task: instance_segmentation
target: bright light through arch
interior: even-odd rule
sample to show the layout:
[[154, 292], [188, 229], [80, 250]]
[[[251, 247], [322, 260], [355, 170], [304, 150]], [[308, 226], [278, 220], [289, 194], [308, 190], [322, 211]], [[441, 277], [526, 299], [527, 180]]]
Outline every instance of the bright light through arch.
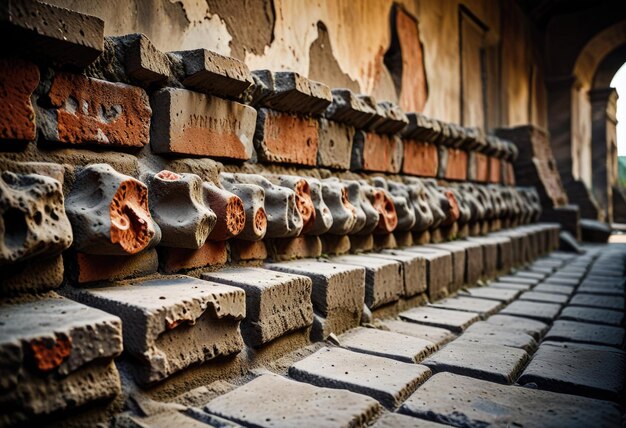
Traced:
[[617, 136], [618, 156], [626, 156], [626, 64], [625, 62], [616, 73], [611, 82], [610, 86], [616, 88], [618, 95], [616, 114], [618, 123], [617, 126]]

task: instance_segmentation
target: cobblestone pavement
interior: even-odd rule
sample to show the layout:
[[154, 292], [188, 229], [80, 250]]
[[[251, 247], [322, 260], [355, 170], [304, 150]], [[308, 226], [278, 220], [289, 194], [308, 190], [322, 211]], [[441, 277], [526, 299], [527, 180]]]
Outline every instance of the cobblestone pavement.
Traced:
[[396, 319], [374, 319], [371, 323], [292, 354], [291, 358], [230, 382], [218, 381], [174, 398], [170, 404], [157, 403], [144, 397], [135, 397], [141, 412], [125, 412], [115, 419], [117, 426], [244, 426], [255, 427], [334, 426], [419, 427], [451, 426], [597, 427], [622, 425], [626, 371], [626, 355], [624, 351], [624, 314], [626, 245], [589, 247], [583, 255], [554, 252], [523, 269], [501, 277], [483, 287], [464, 288], [456, 296], [401, 312]]

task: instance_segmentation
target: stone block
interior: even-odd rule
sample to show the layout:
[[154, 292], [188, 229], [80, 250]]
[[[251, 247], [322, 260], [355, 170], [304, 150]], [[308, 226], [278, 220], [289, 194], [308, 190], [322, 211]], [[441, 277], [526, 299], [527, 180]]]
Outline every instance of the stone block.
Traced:
[[624, 345], [625, 332], [623, 328], [619, 327], [600, 325], [579, 322], [556, 320], [545, 337], [545, 341], [564, 342], [571, 342], [610, 346], [620, 348]]
[[0, 138], [7, 140], [21, 140], [34, 141], [36, 136], [35, 112], [30, 97], [39, 84], [39, 70], [35, 64], [17, 59], [1, 58], [0, 63]]
[[449, 372], [504, 384], [509, 384], [513, 383], [530, 358], [524, 350], [506, 346], [481, 343], [473, 343], [454, 341], [444, 348], [425, 360], [423, 364], [429, 367], [434, 373]]
[[521, 331], [533, 337], [536, 341], [540, 340], [548, 329], [549, 325], [545, 323], [532, 319], [506, 315], [497, 314], [490, 317], [485, 321], [489, 324], [493, 324], [497, 328], [502, 328], [508, 330]]
[[201, 275], [203, 279], [227, 284], [244, 290], [246, 297], [246, 316], [242, 326], [242, 332], [246, 341], [250, 346], [257, 347], [265, 344], [289, 332], [310, 326], [313, 322], [313, 308], [311, 300], [312, 282], [308, 277], [256, 268], [234, 268], [215, 272], [208, 272]]
[[417, 246], [404, 248], [405, 251], [411, 252], [419, 255], [426, 261], [427, 273], [428, 294], [430, 299], [433, 300], [444, 297], [448, 294], [448, 288], [453, 278], [453, 269], [451, 252], [439, 249], [421, 247]]
[[410, 363], [417, 363], [437, 350], [437, 345], [430, 341], [423, 339], [391, 331], [387, 331], [370, 328], [359, 327], [343, 334], [339, 339], [342, 346], [351, 350], [357, 352], [389, 358]]
[[59, 287], [64, 282], [64, 265], [62, 255], [46, 258], [38, 258], [36, 264], [31, 261], [27, 260], [2, 266], [0, 270], [0, 295], [11, 295], [28, 292], [41, 292]]
[[404, 414], [436, 421], [447, 424], [470, 426], [488, 425], [531, 426], [537, 424], [554, 427], [583, 425], [608, 427], [619, 425], [620, 413], [615, 404], [603, 401], [515, 386], [507, 386], [448, 373], [441, 373], [435, 375], [405, 402], [399, 411]]
[[520, 296], [520, 300], [529, 301], [548, 303], [565, 304], [569, 298], [567, 295], [537, 291], [529, 291], [523, 292]]
[[20, 43], [10, 44], [2, 49], [23, 56], [25, 55], [38, 61], [44, 60], [59, 65], [65, 65], [76, 68], [83, 68], [95, 60], [103, 52], [103, 45], [104, 21], [99, 18], [48, 4], [32, 0], [24, 1], [11, 0], [5, 4], [0, 13], [0, 34], [4, 40], [19, 40]]
[[327, 108], [324, 113], [325, 117], [334, 121], [346, 124], [360, 129], [365, 128], [366, 124], [371, 120], [377, 111], [348, 89], [342, 88], [336, 88], [332, 90], [332, 102]]
[[550, 283], [541, 283], [533, 288], [533, 291], [540, 292], [556, 294], [561, 294], [569, 297], [574, 292], [575, 288], [571, 286], [554, 284]]
[[158, 50], [144, 34], [133, 34], [121, 37], [127, 46], [124, 59], [125, 71], [131, 78], [143, 83], [145, 85], [160, 85], [165, 83], [170, 76], [171, 72], [168, 58], [164, 53]]
[[[451, 293], [460, 290], [465, 284], [474, 285], [479, 277], [478, 272], [467, 272], [475, 268], [476, 262], [475, 260], [469, 260], [468, 256], [474, 255], [476, 251], [472, 252], [472, 247], [466, 247], [462, 244], [460, 244], [454, 243], [443, 243], [427, 245], [429, 247], [446, 251], [450, 253], [452, 264], [452, 279], [449, 286], [449, 290]], [[471, 283], [466, 280], [466, 273], [471, 274], [467, 277], [472, 280], [476, 276], [476, 281]], [[478, 251], [478, 252], [482, 260], [482, 251]], [[468, 264], [472, 264], [472, 266], [468, 266]]]
[[624, 325], [624, 312], [620, 311], [598, 308], [571, 306], [564, 308], [559, 317], [559, 319], [584, 322], [595, 324], [611, 325], [616, 326], [620, 326]]
[[532, 286], [528, 284], [520, 284], [509, 282], [501, 282], [495, 281], [497, 282], [490, 282], [489, 285], [491, 287], [501, 289], [524, 291], [531, 290]]
[[403, 139], [403, 146], [404, 150], [402, 172], [405, 174], [427, 177], [437, 177], [439, 161], [439, 154], [437, 146], [431, 143], [409, 139]]
[[208, 266], [218, 266], [226, 264], [228, 260], [228, 249], [225, 241], [206, 241], [200, 248], [194, 249], [167, 247], [159, 247], [160, 266], [163, 272], [167, 273], [171, 273]]
[[468, 171], [468, 155], [466, 151], [455, 148], [441, 148], [439, 159], [439, 176], [448, 180], [458, 180], [463, 181], [467, 179]]
[[509, 303], [516, 299], [519, 295], [521, 291], [519, 290], [513, 290], [509, 289], [497, 288], [489, 286], [490, 287], [477, 287], [465, 289], [459, 292], [459, 296], [468, 296], [474, 298], [493, 300], [505, 303]]
[[263, 238], [267, 231], [267, 214], [265, 208], [265, 192], [263, 187], [253, 184], [239, 183], [232, 181], [232, 175], [226, 174], [222, 176], [221, 183], [224, 188], [230, 192], [235, 194], [242, 199], [245, 216], [244, 229], [237, 235], [241, 239], [249, 241], [257, 241]]
[[449, 330], [444, 328], [435, 327], [397, 320], [383, 320], [381, 322], [384, 327], [390, 331], [402, 334], [402, 335], [414, 337], [426, 340], [440, 347], [455, 339], [456, 335]]
[[124, 324], [124, 349], [137, 360], [135, 374], [138, 381], [144, 384], [159, 381], [193, 364], [205, 362], [218, 357], [239, 353], [244, 346], [239, 327], [240, 322], [244, 317], [246, 309], [245, 293], [241, 289], [182, 276], [170, 278], [134, 282], [128, 286], [116, 286], [72, 291], [72, 297], [86, 304], [119, 316]]
[[[336, 235], [345, 235], [352, 231], [357, 224], [358, 219], [356, 207], [351, 203], [349, 195], [349, 186], [337, 181], [329, 180], [324, 180], [322, 183], [322, 197], [329, 209], [332, 216], [332, 223], [328, 231], [329, 234]], [[376, 215], [376, 222], [373, 224], [372, 229], [378, 224], [378, 212]]]
[[[317, 387], [305, 383], [293, 381], [273, 374], [265, 374], [238, 388], [212, 400], [205, 407], [206, 411], [244, 425], [263, 427], [279, 427], [308, 426], [316, 427], [337, 426], [357, 426], [366, 424], [380, 413], [382, 407], [376, 400], [350, 391]], [[259, 397], [267, 396], [269, 390], [272, 394], [261, 407], [258, 402]]]
[[234, 239], [229, 242], [230, 246], [232, 260], [239, 261], [264, 260], [268, 258], [268, 253], [266, 245], [263, 241], [249, 241]]
[[129, 176], [119, 173], [107, 164], [94, 164], [80, 170], [76, 175], [76, 181], [66, 200], [66, 211], [72, 225], [74, 236], [74, 246], [76, 250], [87, 254], [116, 255], [135, 254], [159, 242], [162, 233], [150, 214], [148, 203], [148, 190], [145, 184]]
[[525, 350], [529, 355], [533, 353], [537, 347], [537, 343], [533, 337], [522, 330], [504, 327], [491, 323], [481, 321], [470, 326], [454, 343], [464, 343], [473, 344], [476, 346], [480, 346], [484, 344], [506, 346]]
[[345, 255], [331, 258], [330, 263], [345, 264], [355, 266], [360, 266], [365, 268], [365, 303], [371, 309], [379, 307], [383, 305], [397, 301], [404, 291], [404, 284], [402, 266], [400, 262], [370, 256], [352, 255]]
[[266, 241], [266, 245], [270, 252], [271, 259], [276, 262], [307, 258], [314, 258], [321, 257], [323, 253], [323, 247], [322, 242], [319, 236], [302, 235], [294, 238], [279, 238]]
[[72, 409], [93, 402], [114, 397], [121, 392], [119, 375], [112, 360], [122, 352], [122, 327], [120, 318], [67, 299], [57, 297], [43, 299], [27, 303], [3, 305], [0, 309], [0, 370], [1, 386], [0, 399], [5, 405], [0, 415], [0, 424], [4, 426], [30, 425], [37, 419], [56, 412], [68, 412]]
[[196, 49], [194, 50], [171, 52], [170, 57], [176, 62], [181, 62], [182, 68], [179, 79], [184, 86], [195, 91], [224, 98], [236, 98], [250, 86], [253, 82], [252, 76], [247, 66], [243, 62], [231, 57], [224, 56], [206, 49]]
[[38, 126], [45, 140], [71, 145], [90, 144], [117, 147], [142, 147], [149, 143], [150, 135], [150, 118], [152, 112], [146, 92], [141, 88], [120, 83], [114, 83], [59, 71], [54, 77], [47, 95], [50, 102], [50, 108], [39, 108]]
[[370, 132], [357, 131], [354, 136], [351, 159], [351, 170], [360, 171], [377, 172], [400, 173], [403, 160], [403, 145], [402, 141], [398, 136], [390, 135], [377, 134]]
[[409, 121], [406, 115], [398, 105], [388, 101], [379, 102], [377, 103], [373, 96], [360, 94], [358, 97], [375, 111], [374, 117], [365, 125], [364, 129], [381, 134], [398, 134], [407, 126]]
[[405, 311], [399, 314], [400, 318], [406, 321], [434, 327], [444, 328], [456, 333], [461, 333], [472, 324], [480, 319], [479, 314], [474, 313], [442, 309], [431, 307], [421, 307]]
[[148, 275], [157, 272], [159, 263], [156, 250], [149, 250], [134, 255], [128, 256], [97, 255], [80, 253], [75, 253], [75, 261], [72, 271], [72, 276], [78, 283], [82, 284], [99, 281], [112, 281]]
[[[246, 215], [244, 205], [242, 199], [238, 196], [231, 192], [204, 181], [201, 188], [203, 196], [204, 204], [212, 210], [218, 218], [215, 225], [210, 231], [207, 239], [217, 241], [223, 241], [239, 235], [244, 230], [246, 221]], [[261, 223], [254, 226], [256, 230], [262, 229], [263, 224], [262, 217], [255, 219]]]
[[542, 281], [539, 280], [516, 275], [504, 275], [498, 277], [496, 281], [501, 282], [519, 284], [527, 285], [533, 287]]
[[324, 167], [346, 170], [350, 168], [353, 140], [355, 132], [354, 127], [322, 118], [319, 118], [319, 138], [317, 158], [317, 165]]
[[247, 160], [253, 155], [253, 138], [257, 114], [253, 108], [239, 103], [178, 88], [164, 88], [152, 94], [151, 103], [153, 111], [150, 140], [152, 151], [158, 154], [177, 154], [207, 156], [230, 159]]
[[372, 427], [375, 428], [414, 428], [417, 426], [421, 428], [444, 428], [446, 425], [435, 423], [437, 422], [432, 422], [421, 419], [417, 419], [413, 417], [404, 415], [397, 413], [385, 413], [382, 417], [378, 419]]
[[467, 312], [479, 314], [483, 318], [493, 315], [503, 307], [503, 303], [499, 301], [479, 298], [460, 296], [456, 296], [433, 302], [430, 305], [437, 308]]
[[423, 366], [414, 364], [410, 364], [370, 355], [361, 354], [338, 348], [323, 348], [306, 358], [292, 365], [289, 369], [289, 375], [299, 381], [310, 383], [317, 386], [344, 389], [357, 393], [371, 396], [379, 401], [389, 409], [394, 409], [413, 393], [414, 390], [430, 376], [430, 370]]
[[[496, 239], [484, 237], [469, 237], [468, 241], [477, 243], [481, 245], [483, 249], [483, 262], [484, 260], [483, 276], [490, 279], [494, 278], [499, 270], [500, 256], [499, 246], [501, 243]], [[510, 252], [510, 244], [508, 248]]]
[[370, 256], [398, 261], [402, 264], [402, 269], [404, 289], [403, 296], [410, 297], [427, 291], [427, 270], [426, 261], [421, 255], [405, 251], [392, 249], [394, 250], [384, 250], [380, 253], [374, 253]]
[[579, 306], [608, 309], [617, 310], [624, 310], [625, 306], [625, 299], [622, 297], [587, 294], [575, 294], [569, 302], [571, 306]]
[[555, 319], [561, 310], [561, 306], [560, 304], [525, 301], [520, 300], [512, 303], [505, 307], [500, 313], [503, 315], [509, 315], [523, 318], [527, 318], [543, 322], [550, 323]]

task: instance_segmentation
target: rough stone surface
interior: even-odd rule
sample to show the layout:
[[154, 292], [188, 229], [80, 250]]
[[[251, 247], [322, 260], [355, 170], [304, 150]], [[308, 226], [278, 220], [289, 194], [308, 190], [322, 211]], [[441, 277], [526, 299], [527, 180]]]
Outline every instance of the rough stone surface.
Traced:
[[244, 318], [246, 307], [245, 294], [241, 289], [188, 277], [180, 276], [172, 278], [133, 282], [131, 286], [118, 286], [72, 291], [72, 297], [82, 302], [119, 316], [124, 324], [124, 349], [140, 361], [135, 374], [140, 382], [149, 383], [161, 380], [189, 365], [240, 352], [244, 346], [239, 327], [240, 321]]
[[408, 310], [399, 314], [400, 318], [406, 321], [412, 322], [429, 326], [444, 328], [457, 333], [461, 333], [473, 323], [480, 319], [479, 314], [474, 313], [442, 309], [431, 307], [422, 307]]
[[512, 329], [481, 321], [470, 326], [454, 343], [461, 343], [465, 342], [474, 344], [479, 346], [483, 344], [489, 344], [506, 346], [523, 349], [530, 354], [536, 349], [537, 343], [532, 336], [518, 329]]
[[431, 143], [409, 139], [403, 139], [403, 146], [404, 150], [403, 157], [403, 161], [402, 172], [406, 174], [427, 177], [436, 177], [439, 163], [439, 153], [437, 147]]
[[477, 287], [473, 288], [469, 288], [459, 292], [459, 295], [464, 296], [469, 296], [475, 298], [494, 300], [506, 303], [509, 303], [514, 300], [519, 296], [520, 292], [519, 290], [513, 290], [491, 287]]
[[606, 309], [602, 309], [585, 307], [571, 306], [564, 308], [559, 317], [559, 319], [585, 322], [597, 324], [620, 326], [624, 325], [624, 312]]
[[497, 328], [500, 327], [509, 330], [521, 331], [531, 336], [538, 341], [540, 340], [548, 329], [549, 325], [543, 322], [535, 320], [513, 316], [496, 314], [490, 317], [486, 320], [487, 323], [492, 324]]
[[[376, 400], [350, 391], [316, 387], [305, 383], [293, 381], [276, 375], [265, 374], [232, 391], [210, 401], [205, 407], [206, 411], [245, 425], [269, 428], [304, 426], [317, 427], [340, 426], [345, 427], [364, 426], [380, 412], [380, 405]], [[259, 397], [266, 397], [261, 407], [258, 402]]]
[[158, 50], [144, 34], [133, 34], [121, 37], [127, 44], [127, 49], [125, 55], [125, 69], [127, 74], [132, 78], [143, 83], [145, 85], [159, 85], [164, 83], [170, 76], [170, 70], [168, 58], [164, 53]]
[[626, 377], [626, 354], [622, 350], [604, 347], [595, 347], [588, 345], [546, 343], [541, 345], [528, 366], [517, 382], [522, 385], [533, 383], [540, 389], [618, 401], [624, 392], [624, 381]]
[[520, 295], [520, 300], [550, 303], [562, 304], [566, 303], [569, 297], [567, 295], [536, 291], [534, 290], [532, 291], [526, 291]]
[[346, 264], [360, 266], [366, 268], [365, 285], [365, 303], [371, 309], [379, 307], [385, 304], [397, 301], [404, 291], [404, 283], [402, 269], [402, 264], [396, 261], [370, 256], [364, 256], [346, 255], [333, 258], [329, 260], [334, 263]]
[[[353, 230], [357, 223], [357, 210], [350, 200], [350, 196], [349, 185], [345, 185], [337, 181], [325, 180], [322, 183], [322, 195], [323, 199], [329, 208], [332, 216], [332, 224], [328, 231], [331, 235], [345, 235]], [[372, 230], [378, 223], [378, 214], [376, 214], [376, 219], [372, 226]]]
[[430, 341], [390, 331], [359, 327], [344, 334], [339, 338], [341, 345], [353, 351], [389, 358], [410, 363], [415, 363], [419, 362], [436, 350], [436, 345]]
[[481, 426], [535, 426], [539, 420], [542, 427], [587, 426], [610, 427], [619, 425], [621, 416], [616, 404], [603, 401], [513, 386], [506, 386], [448, 373], [441, 373], [433, 376], [400, 407], [400, 412], [409, 415], [428, 419], [447, 424], [476, 427]]
[[385, 320], [381, 322], [383, 326], [393, 332], [426, 340], [433, 343], [439, 347], [444, 345], [457, 337], [449, 330], [444, 328], [421, 325], [416, 323], [397, 320]]
[[[242, 199], [233, 193], [209, 183], [205, 182], [201, 187], [204, 205], [210, 208], [215, 214], [217, 219], [208, 236], [208, 240], [219, 241], [223, 241], [237, 236], [244, 230], [247, 217]], [[263, 227], [263, 215], [261, 214], [254, 220], [256, 221], [255, 230], [260, 231]]]
[[8, 140], [23, 140], [34, 141], [36, 134], [35, 114], [31, 100], [31, 96], [39, 82], [39, 70], [36, 65], [19, 59], [10, 59], [1, 58], [0, 63], [0, 138]]
[[350, 168], [352, 149], [352, 143], [355, 133], [355, 129], [351, 126], [321, 118], [319, 120], [319, 140], [317, 158], [317, 164], [322, 167], [345, 170]]
[[556, 294], [561, 294], [569, 297], [574, 291], [574, 287], [563, 285], [554, 284], [548, 283], [541, 283], [533, 288], [533, 291], [538, 292]]
[[570, 303], [571, 306], [579, 306], [610, 309], [615, 310], [624, 310], [625, 306], [625, 299], [615, 296], [607, 296], [588, 294], [576, 294], [571, 298]]
[[200, 248], [194, 249], [167, 247], [159, 247], [160, 267], [166, 273], [173, 273], [185, 270], [208, 266], [218, 266], [226, 264], [228, 260], [228, 249], [225, 241], [212, 241], [208, 240]]
[[313, 309], [311, 301], [311, 293], [312, 283], [310, 278], [302, 276], [256, 268], [231, 268], [223, 271], [204, 273], [201, 278], [208, 280], [228, 284], [244, 290], [246, 297], [246, 316], [242, 326], [244, 338], [248, 344], [255, 347], [260, 346], [291, 331], [310, 326], [313, 322]]
[[561, 308], [560, 304], [525, 301], [515, 301], [503, 309], [500, 314], [532, 319], [548, 323], [552, 322], [560, 312]]
[[45, 298], [37, 302], [0, 306], [0, 374], [2, 389], [0, 393], [0, 401], [12, 404], [4, 408], [0, 416], [0, 422], [3, 426], [26, 424], [31, 419], [55, 412], [66, 411], [90, 402], [112, 397], [121, 392], [119, 376], [112, 359], [122, 353], [122, 327], [120, 318], [64, 298]]
[[318, 386], [345, 389], [354, 392], [371, 396], [379, 401], [387, 408], [394, 409], [413, 393], [417, 387], [430, 376], [430, 370], [421, 365], [410, 364], [370, 355], [361, 354], [339, 348], [323, 348], [308, 357], [292, 365], [289, 369], [289, 375], [297, 380], [310, 383]]
[[498, 301], [471, 297], [458, 296], [445, 299], [431, 303], [430, 305], [437, 308], [454, 310], [479, 314], [481, 317], [485, 318], [495, 313], [503, 307], [503, 303]]
[[260, 186], [252, 184], [236, 183], [227, 179], [222, 179], [221, 183], [224, 188], [230, 192], [235, 194], [242, 199], [245, 216], [244, 228], [238, 236], [240, 238], [249, 241], [257, 241], [263, 238], [267, 231], [267, 213], [265, 209], [265, 190]]
[[620, 348], [624, 343], [625, 332], [623, 328], [610, 326], [590, 324], [579, 322], [556, 320], [544, 338], [545, 340], [561, 342], [576, 342], [600, 345], [612, 346]]
[[151, 100], [153, 110], [150, 141], [152, 150], [160, 154], [179, 154], [196, 155], [243, 160], [249, 160], [253, 151], [253, 138], [257, 113], [253, 108], [236, 102], [177, 88], [164, 88], [153, 94]]
[[351, 160], [351, 169], [359, 171], [399, 173], [402, 167], [403, 151], [403, 145], [402, 141], [399, 137], [392, 135], [382, 135], [369, 132], [357, 131], [354, 136]]
[[376, 110], [369, 105], [348, 89], [342, 88], [332, 89], [332, 103], [329, 105], [324, 113], [325, 117], [337, 122], [345, 123], [358, 128], [364, 128], [376, 113]]
[[418, 254], [426, 260], [428, 292], [431, 301], [445, 296], [448, 294], [448, 287], [452, 280], [453, 275], [452, 262], [452, 257], [451, 252], [439, 249], [420, 247], [408, 247], [404, 250]]
[[373, 256], [397, 261], [402, 263], [404, 289], [403, 296], [410, 297], [427, 291], [427, 273], [426, 260], [417, 254], [400, 250], [384, 250], [380, 253], [374, 253]]
[[522, 349], [484, 343], [476, 343], [457, 341], [453, 341], [441, 350], [425, 360], [423, 364], [429, 367], [434, 373], [443, 372], [450, 372], [505, 384], [512, 384], [529, 359], [527, 352]]
[[497, 282], [491, 282], [490, 281], [489, 286], [494, 288], [511, 290], [524, 291], [530, 290], [532, 286], [528, 284], [521, 284], [511, 283], [501, 282], [495, 281]]
[[396, 413], [386, 413], [371, 427], [376, 428], [413, 428], [417, 427], [422, 428], [442, 428], [448, 425], [445, 425], [416, 418]]
[[93, 254], [76, 253], [76, 262], [73, 268], [72, 276], [78, 283], [83, 284], [98, 281], [112, 281], [142, 276], [152, 274], [157, 272], [159, 262], [156, 250], [149, 250], [130, 256], [91, 255]]

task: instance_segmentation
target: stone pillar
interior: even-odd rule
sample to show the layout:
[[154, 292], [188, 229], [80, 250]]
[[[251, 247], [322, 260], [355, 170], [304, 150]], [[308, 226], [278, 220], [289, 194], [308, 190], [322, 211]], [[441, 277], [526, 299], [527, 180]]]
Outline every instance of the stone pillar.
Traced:
[[612, 222], [613, 214], [612, 185], [615, 174], [616, 148], [616, 120], [615, 113], [616, 109], [617, 93], [615, 89], [610, 87], [593, 89], [588, 92], [592, 108], [592, 185], [593, 193], [603, 213], [603, 219], [608, 222]]

